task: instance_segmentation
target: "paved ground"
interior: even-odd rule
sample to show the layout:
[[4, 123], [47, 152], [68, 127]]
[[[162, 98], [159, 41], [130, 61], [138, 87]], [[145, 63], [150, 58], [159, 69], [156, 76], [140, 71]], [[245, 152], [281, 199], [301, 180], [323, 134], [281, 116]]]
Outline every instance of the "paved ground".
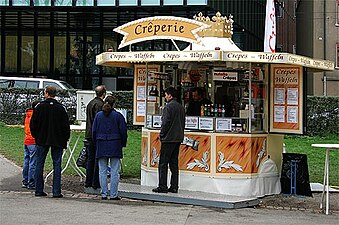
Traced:
[[229, 224], [233, 223], [237, 224], [306, 224], [310, 225], [321, 224], [339, 224], [339, 215], [335, 212], [327, 216], [321, 213], [302, 210], [294, 210], [266, 208], [250, 208], [231, 210], [224, 210], [213, 208], [207, 208], [188, 205], [169, 204], [148, 202], [125, 199], [121, 201], [102, 201], [98, 197], [81, 193], [64, 192], [65, 197], [62, 199], [52, 199], [50, 193], [50, 188], [45, 189], [49, 193], [49, 197], [34, 197], [33, 193], [20, 187], [21, 175], [21, 169], [0, 156], [0, 225], [15, 224], [113, 224], [194, 224]]

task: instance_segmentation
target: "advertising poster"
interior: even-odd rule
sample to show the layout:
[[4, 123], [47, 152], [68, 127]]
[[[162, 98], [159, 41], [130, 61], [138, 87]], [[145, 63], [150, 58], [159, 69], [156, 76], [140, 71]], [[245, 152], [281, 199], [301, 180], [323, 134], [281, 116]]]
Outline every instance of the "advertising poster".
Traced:
[[[134, 89], [133, 120], [133, 124], [136, 125], [144, 125], [146, 109], [146, 94], [147, 96], [146, 89], [146, 65], [145, 65], [139, 64], [141, 65], [135, 65], [134, 70]], [[160, 66], [158, 65], [148, 65], [148, 74], [150, 75], [150, 73], [155, 72], [159, 72], [160, 70]], [[156, 84], [156, 80], [151, 76], [149, 76], [148, 77], [148, 84], [151, 88], [151, 86]], [[154, 97], [150, 97], [149, 96], [148, 101], [153, 102], [157, 100]]]
[[287, 133], [302, 134], [303, 130], [303, 98], [302, 94], [303, 86], [303, 75], [301, 66], [279, 65], [272, 65], [271, 70], [272, 80], [270, 90], [271, 94], [270, 105], [271, 112], [270, 119], [270, 132]]

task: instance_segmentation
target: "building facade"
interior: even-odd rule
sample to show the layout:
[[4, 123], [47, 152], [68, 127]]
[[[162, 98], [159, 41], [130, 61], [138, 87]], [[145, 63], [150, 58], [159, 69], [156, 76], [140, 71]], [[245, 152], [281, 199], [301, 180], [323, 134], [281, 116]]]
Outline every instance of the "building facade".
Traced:
[[297, 5], [297, 54], [303, 55], [311, 57], [330, 60], [335, 62], [335, 70], [330, 72], [316, 73], [310, 74], [307, 81], [308, 85], [308, 94], [313, 95], [320, 96], [324, 95], [329, 96], [339, 96], [339, 0], [306, 1], [304, 0], [298, 0]]
[[[0, 34], [1, 51], [0, 72], [1, 76], [16, 76], [45, 77], [64, 80], [80, 89], [92, 89], [98, 84], [104, 84], [111, 90], [133, 90], [133, 71], [126, 69], [95, 66], [95, 56], [100, 53], [109, 49], [116, 51], [121, 38], [113, 29], [128, 22], [145, 17], [158, 16], [174, 16], [191, 18], [200, 12], [210, 16], [219, 11], [226, 16], [232, 15], [234, 20], [234, 29], [233, 40], [242, 50], [251, 51], [263, 51], [263, 45], [265, 21], [266, 0], [231, 0], [225, 1], [211, 0], [74, 0], [0, 0]], [[277, 40], [277, 51], [293, 52], [295, 44], [295, 19], [288, 16], [289, 10], [285, 2], [282, 8], [280, 3], [276, 2], [278, 10], [282, 10], [282, 16], [278, 17]], [[131, 50], [176, 50], [171, 41], [157, 40], [131, 46]], [[178, 42], [179, 47], [184, 48], [186, 44]], [[129, 51], [128, 46], [120, 51]], [[284, 34], [288, 33], [287, 38]]]

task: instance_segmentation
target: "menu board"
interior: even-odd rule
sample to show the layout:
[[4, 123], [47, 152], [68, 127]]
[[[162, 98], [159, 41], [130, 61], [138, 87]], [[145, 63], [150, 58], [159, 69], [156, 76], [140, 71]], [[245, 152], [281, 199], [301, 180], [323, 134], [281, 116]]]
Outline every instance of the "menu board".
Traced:
[[281, 65], [271, 65], [271, 75], [272, 79], [270, 89], [270, 97], [271, 95], [270, 104], [270, 109], [271, 113], [270, 118], [270, 131], [273, 132], [285, 133], [302, 134], [303, 130], [303, 75], [301, 66]]
[[198, 125], [199, 117], [193, 116], [186, 116], [185, 121], [185, 129], [189, 130], [192, 129], [196, 130], [200, 127]]
[[213, 118], [207, 117], [199, 117], [199, 129], [202, 130], [213, 131]]
[[[134, 68], [134, 93], [133, 116], [133, 124], [136, 125], [144, 125], [145, 121], [146, 105], [146, 96], [148, 92], [147, 93], [146, 90], [146, 65], [141, 64], [139, 65], [135, 65]], [[151, 87], [156, 85], [156, 81], [151, 75], [150, 77], [150, 73], [155, 72], [159, 72], [160, 70], [160, 66], [158, 65], [149, 65], [147, 66], [148, 74], [148, 91], [152, 88]], [[148, 101], [151, 102], [155, 102], [156, 98], [152, 96], [148, 96]]]
[[218, 132], [227, 131], [231, 131], [232, 129], [232, 119], [230, 118], [216, 118], [216, 131]]

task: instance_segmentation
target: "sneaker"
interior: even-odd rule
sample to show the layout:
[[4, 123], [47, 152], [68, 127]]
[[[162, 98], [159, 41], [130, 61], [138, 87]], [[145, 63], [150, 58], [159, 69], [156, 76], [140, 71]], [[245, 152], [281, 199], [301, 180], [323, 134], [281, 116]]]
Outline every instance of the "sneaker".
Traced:
[[117, 196], [115, 197], [111, 197], [110, 200], [121, 200], [121, 197]]
[[152, 192], [161, 193], [168, 193], [168, 190], [167, 189], [163, 189], [159, 187], [152, 189]]
[[101, 200], [108, 200], [108, 198], [106, 197], [101, 197]]
[[33, 185], [31, 186], [27, 186], [27, 189], [34, 190], [35, 190], [35, 186]]
[[22, 181], [22, 188], [27, 188], [28, 186], [28, 182], [26, 181]]

